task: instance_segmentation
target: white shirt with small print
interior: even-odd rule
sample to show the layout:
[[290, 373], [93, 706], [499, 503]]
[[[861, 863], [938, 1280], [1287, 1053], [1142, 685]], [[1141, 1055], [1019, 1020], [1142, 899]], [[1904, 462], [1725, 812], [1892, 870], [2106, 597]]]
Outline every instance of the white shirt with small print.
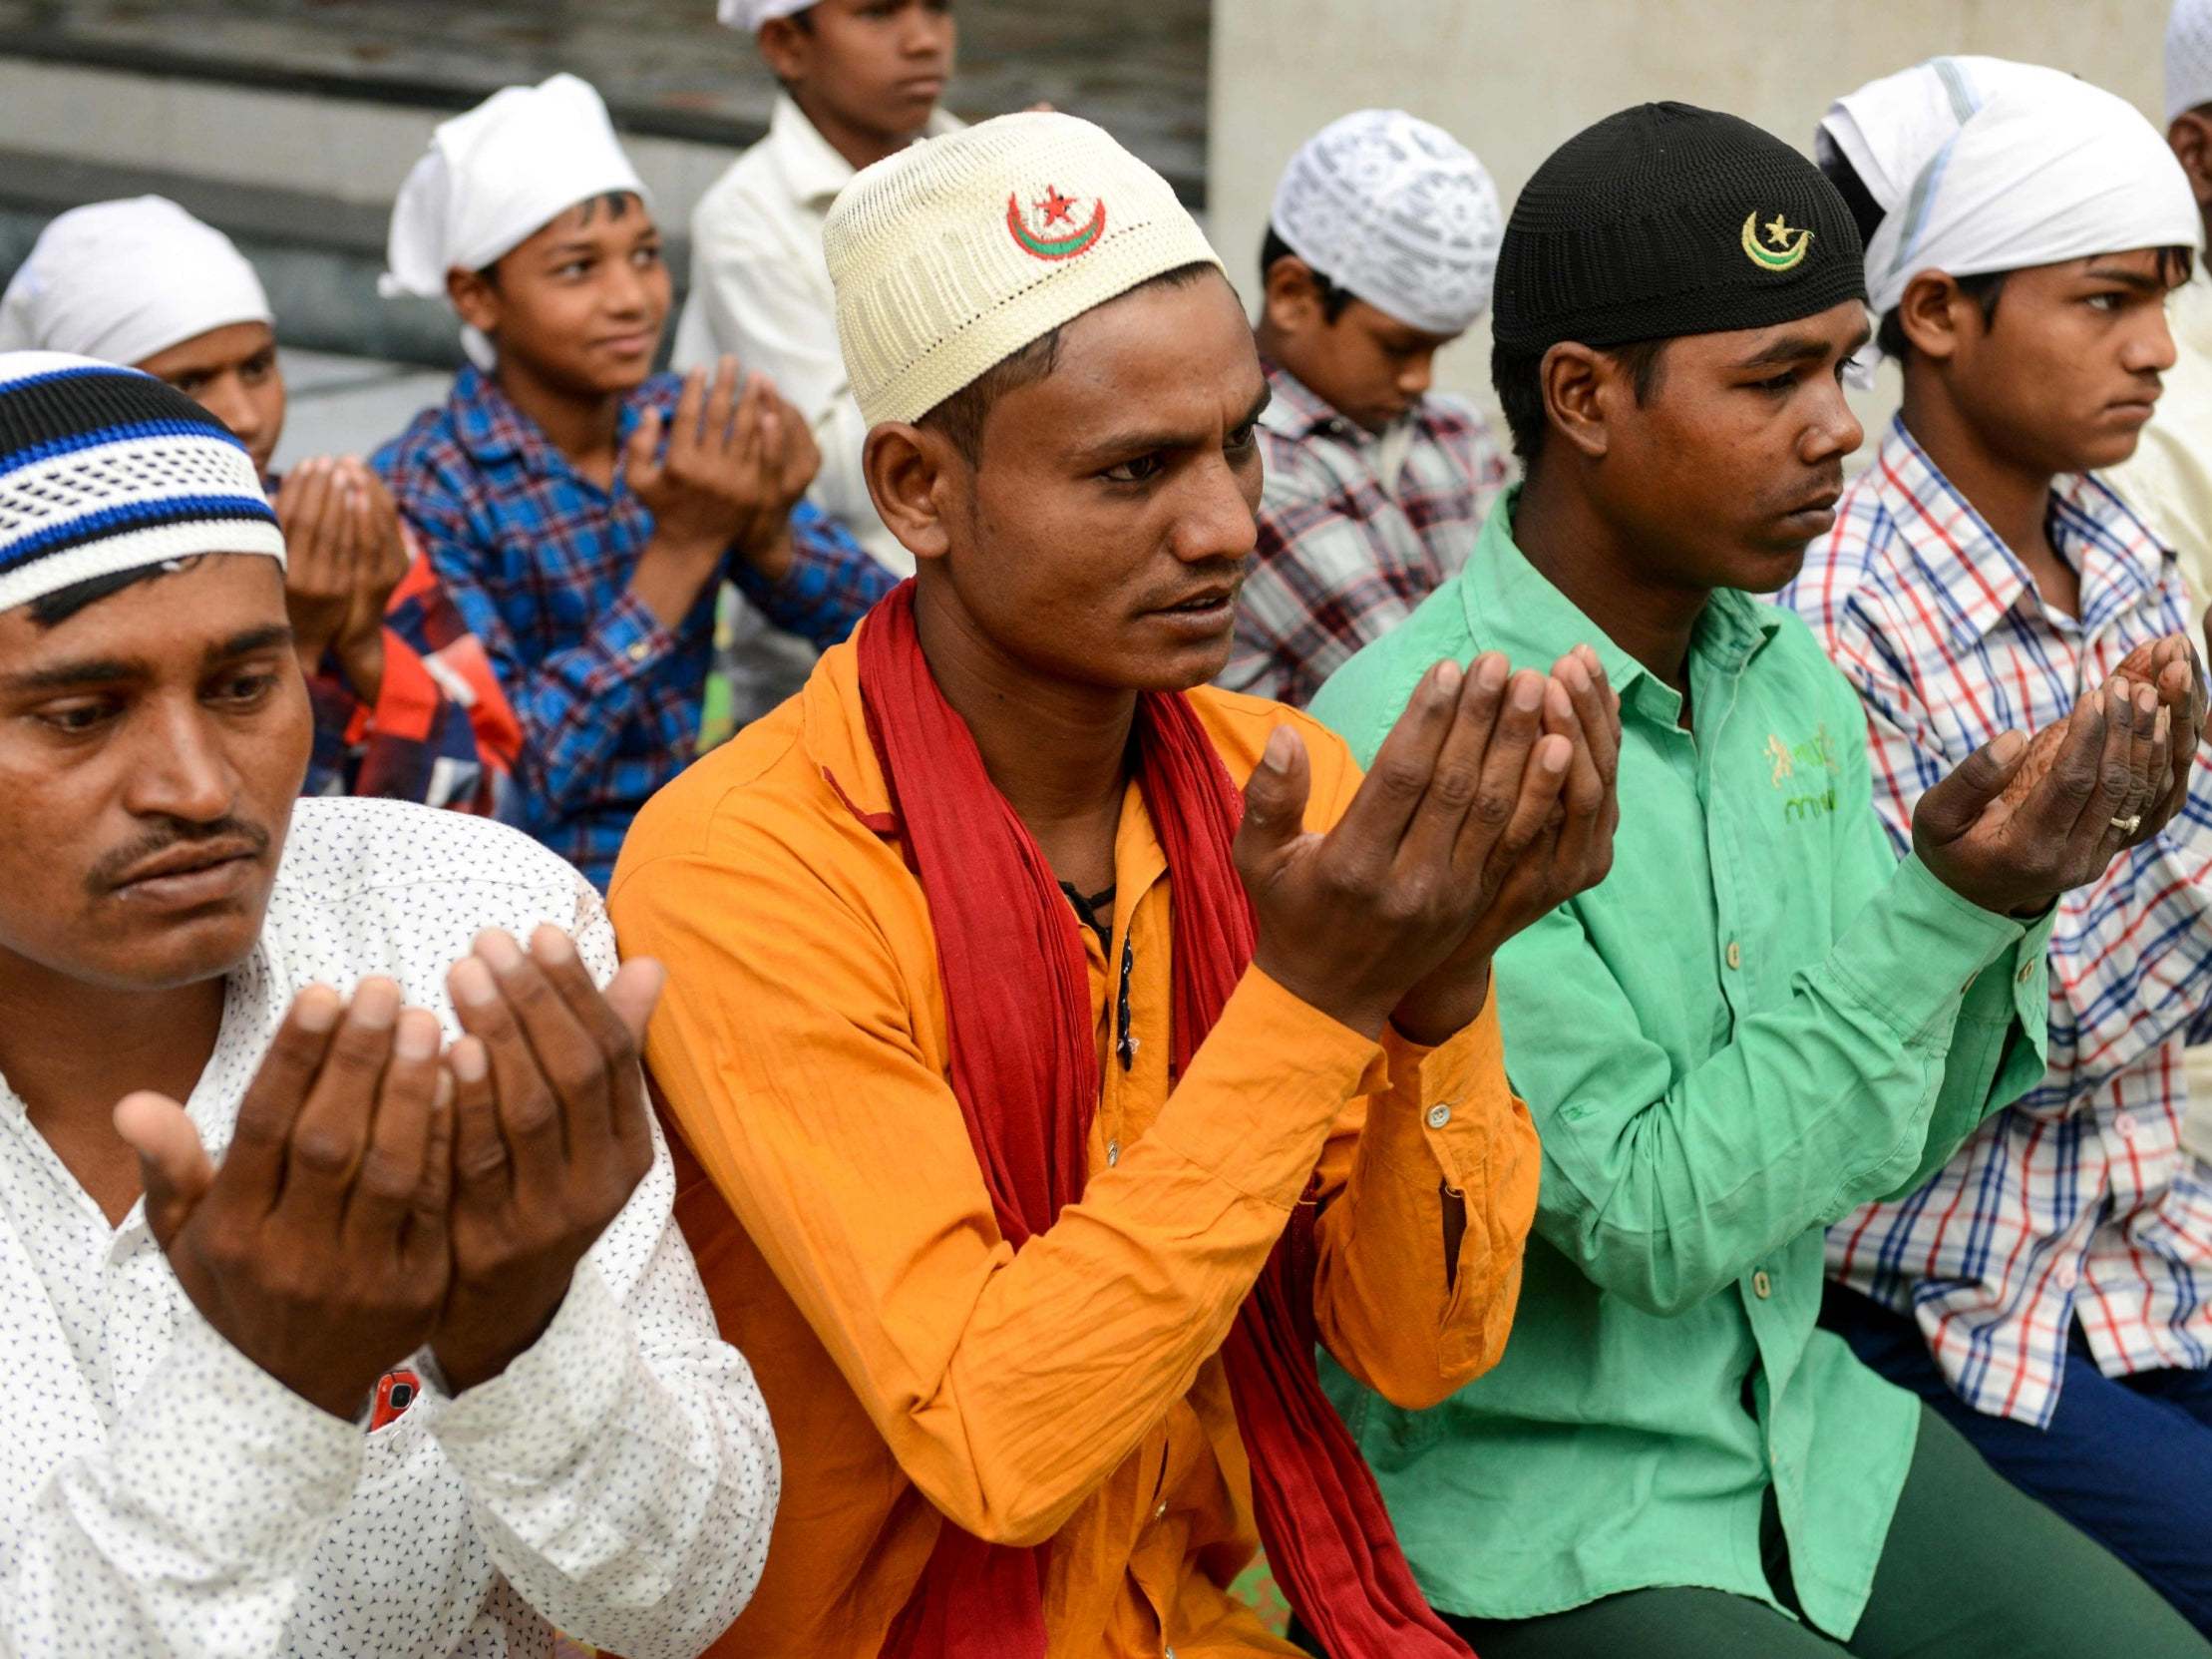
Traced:
[[[421, 1391], [397, 1420], [373, 1432], [315, 1409], [231, 1348], [191, 1307], [136, 1206], [113, 1228], [0, 1082], [0, 1659], [299, 1655], [322, 1659], [550, 1655], [555, 1629], [632, 1659], [695, 1655], [737, 1616], [763, 1568], [781, 1472], [766, 1408], [745, 1360], [720, 1340], [688, 1250], [671, 1220], [674, 1174], [656, 1127], [653, 1168], [581, 1266], [549, 1331], [496, 1380], [449, 1399], [420, 1355]], [[615, 969], [615, 943], [596, 894], [567, 864], [516, 832], [479, 819], [384, 799], [308, 799], [297, 804], [259, 945], [228, 983], [220, 1037], [186, 1110], [218, 1160], [243, 1092], [295, 992], [318, 980], [347, 992], [363, 977], [386, 974], [458, 1036], [443, 977], [483, 928], [563, 927], [602, 983]]]

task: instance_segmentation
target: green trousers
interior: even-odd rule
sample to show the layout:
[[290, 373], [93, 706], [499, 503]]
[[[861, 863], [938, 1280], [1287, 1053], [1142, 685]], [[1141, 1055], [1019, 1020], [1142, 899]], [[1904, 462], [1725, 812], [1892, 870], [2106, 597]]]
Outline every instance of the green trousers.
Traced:
[[[1839, 1644], [1760, 1602], [1714, 1590], [1665, 1588], [1621, 1594], [1560, 1614], [1528, 1620], [1450, 1620], [1483, 1659], [1834, 1659], [1846, 1653], [1868, 1659], [2212, 1659], [2212, 1644], [2117, 1559], [2046, 1507], [2006, 1482], [1942, 1418], [1924, 1411], [1914, 1457], [1860, 1623], [1849, 1642]], [[1779, 1584], [1787, 1565], [1777, 1558], [1768, 1570]]]

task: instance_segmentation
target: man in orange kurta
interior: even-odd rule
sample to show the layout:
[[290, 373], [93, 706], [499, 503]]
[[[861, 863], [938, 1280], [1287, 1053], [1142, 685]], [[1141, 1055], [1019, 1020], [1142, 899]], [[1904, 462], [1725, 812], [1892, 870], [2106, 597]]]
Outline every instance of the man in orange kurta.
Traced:
[[[1235, 586], [1253, 547], [1263, 377], [1231, 287], [1167, 186], [1087, 123], [1035, 114], [988, 123], [867, 171], [841, 201], [829, 236], [878, 504], [922, 568], [792, 699], [663, 790], [636, 821], [609, 896], [622, 946], [665, 961], [671, 984], [647, 1047], [654, 1082], [700, 1169], [678, 1206], [726, 1333], [754, 1362], [785, 1452], [785, 1491], [765, 1579], [725, 1648], [769, 1659], [844, 1659], [1010, 1651], [914, 1622], [948, 1527], [992, 1545], [1039, 1546], [1037, 1652], [1074, 1659], [1294, 1654], [1226, 1591], [1258, 1543], [1254, 1476], [1221, 1349], [1298, 1206], [1314, 1205], [1305, 1277], [1314, 1333], [1354, 1376], [1407, 1407], [1437, 1403], [1496, 1362], [1508, 1334], [1539, 1180], [1535, 1135], [1506, 1082], [1488, 991], [1488, 953], [1511, 932], [1602, 875], [1610, 852], [1616, 703], [1589, 656], [1509, 677], [1502, 658], [1434, 669], [1367, 783], [1332, 734], [1279, 705], [1205, 688], [1230, 648]], [[948, 1019], [960, 931], [908, 819], [934, 769], [887, 766], [909, 709], [864, 693], [871, 630], [914, 643], [922, 695], [956, 714], [943, 764], [979, 758], [990, 800], [1049, 869], [1057, 925], [1079, 943], [1099, 1082], [1077, 1197], [1018, 1243], [1009, 1242], [963, 1098]], [[1178, 1075], [1170, 856], [1141, 786], [1140, 741], [1177, 694], [1245, 805], [1234, 861], [1255, 924], [1251, 958]], [[893, 346], [866, 324], [903, 280], [965, 300], [984, 324]], [[1107, 229], [1071, 255], [1020, 207], [1068, 220]], [[1403, 1573], [1384, 1524], [1375, 1575]]]

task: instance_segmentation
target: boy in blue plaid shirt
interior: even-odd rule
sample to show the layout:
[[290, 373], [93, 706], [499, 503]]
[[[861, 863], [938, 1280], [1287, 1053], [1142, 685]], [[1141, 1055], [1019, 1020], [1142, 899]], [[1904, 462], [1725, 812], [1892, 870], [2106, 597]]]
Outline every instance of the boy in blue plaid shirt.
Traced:
[[457, 605], [492, 653], [524, 729], [511, 816], [603, 888], [632, 815], [697, 751], [719, 591], [730, 582], [778, 625], [825, 646], [840, 639], [893, 582], [837, 524], [800, 502], [820, 460], [808, 429], [762, 375], [742, 380], [730, 360], [682, 379], [651, 373], [672, 296], [645, 191], [621, 154], [595, 92], [563, 75], [537, 88], [513, 88], [443, 127], [395, 207], [390, 289], [446, 293], [465, 324], [473, 358], [444, 404], [427, 410], [376, 459]]

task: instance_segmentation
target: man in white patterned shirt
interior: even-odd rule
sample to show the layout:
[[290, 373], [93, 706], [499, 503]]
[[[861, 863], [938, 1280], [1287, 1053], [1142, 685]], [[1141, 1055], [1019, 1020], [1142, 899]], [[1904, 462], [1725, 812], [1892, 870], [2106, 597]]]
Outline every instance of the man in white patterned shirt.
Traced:
[[[1877, 810], [1898, 839], [1921, 793], [1955, 761], [2008, 728], [2053, 732], [2106, 681], [2178, 730], [2204, 707], [2187, 589], [2169, 551], [2096, 472], [2129, 455], [2175, 358], [2162, 307], [2202, 239], [2194, 196], [2156, 131], [2121, 100], [2049, 69], [1971, 57], [1938, 60], [1865, 87], [1832, 108], [1818, 137], [1821, 160], [1860, 215], [1881, 347], [1904, 364], [1904, 408], [1785, 599], [1808, 620], [1866, 704]], [[2177, 814], [2087, 887], [2062, 896], [2051, 930], [2048, 1075], [1980, 1130], [1919, 1192], [1860, 1210], [1830, 1231], [1827, 1323], [1890, 1380], [1922, 1394], [2005, 1474], [2114, 1550], [2207, 1634], [2212, 1628], [2212, 1182], [2181, 1146], [2184, 1043], [2212, 1028], [2212, 777], [2200, 766], [2171, 785]]]
[[1483, 416], [1467, 400], [1430, 391], [1434, 355], [1471, 327], [1488, 305], [1504, 222], [1493, 181], [1479, 160], [1447, 133], [1400, 111], [1367, 110], [1337, 119], [1299, 148], [1279, 184], [1261, 256], [1264, 298], [1256, 333], [1273, 396], [1259, 428], [1267, 483], [1258, 516], [1259, 544], [1240, 598], [1232, 656], [1219, 685], [1303, 707], [1335, 668], [1404, 619], [1468, 558], [1492, 501], [1511, 479], [1510, 463]]
[[282, 542], [245, 450], [191, 400], [144, 375], [49, 353], [0, 356], [0, 1321], [12, 1410], [0, 1448], [0, 1656], [548, 1655], [555, 1627], [637, 1659], [694, 1655], [736, 1615], [762, 1569], [780, 1470], [764, 1407], [744, 1360], [719, 1340], [688, 1253], [669, 1218], [673, 1179], [634, 1059], [661, 978], [650, 962], [620, 969], [597, 897], [572, 869], [510, 829], [393, 801], [295, 800], [311, 723], [283, 605]]

